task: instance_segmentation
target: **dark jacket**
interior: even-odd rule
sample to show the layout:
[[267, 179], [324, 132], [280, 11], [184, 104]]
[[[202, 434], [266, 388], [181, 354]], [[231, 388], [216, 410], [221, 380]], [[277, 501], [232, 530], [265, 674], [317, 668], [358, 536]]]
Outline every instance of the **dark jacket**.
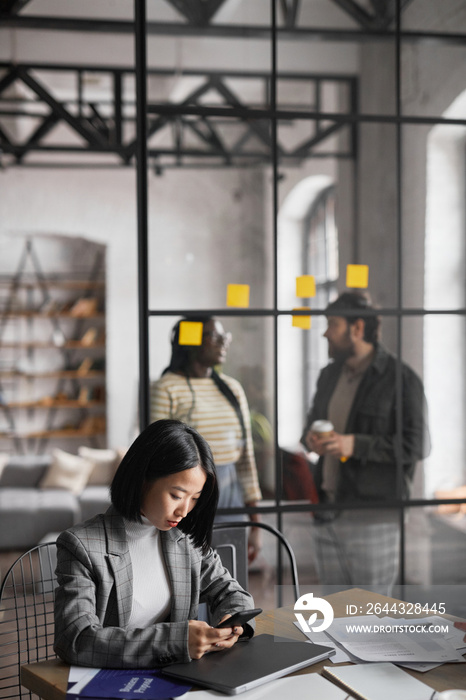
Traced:
[[[342, 464], [336, 498], [337, 502], [385, 500], [408, 497], [416, 463], [430, 453], [430, 443], [426, 417], [426, 404], [421, 380], [410, 367], [402, 363], [402, 476], [401, 493], [397, 493], [396, 384], [396, 359], [378, 343], [373, 361], [365, 373], [358, 389], [346, 425], [345, 434], [355, 434], [354, 455]], [[343, 362], [333, 362], [323, 369], [319, 377], [313, 404], [307, 418], [305, 430], [301, 439], [303, 443], [312, 421], [328, 418], [328, 406], [342, 369]], [[320, 499], [325, 502], [325, 495], [321, 490], [323, 458], [317, 464], [315, 477]]]

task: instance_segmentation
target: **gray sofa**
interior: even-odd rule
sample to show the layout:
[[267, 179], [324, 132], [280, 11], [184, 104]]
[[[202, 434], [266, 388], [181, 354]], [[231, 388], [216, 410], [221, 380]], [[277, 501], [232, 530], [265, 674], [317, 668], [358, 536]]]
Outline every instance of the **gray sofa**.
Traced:
[[37, 544], [48, 534], [59, 532], [98, 513], [105, 511], [110, 503], [108, 486], [87, 486], [78, 496], [64, 489], [53, 488], [45, 489], [37, 487], [52, 461], [49, 455], [29, 455], [27, 456], [12, 456], [4, 467], [0, 476], [0, 550], [17, 550], [24, 551]]

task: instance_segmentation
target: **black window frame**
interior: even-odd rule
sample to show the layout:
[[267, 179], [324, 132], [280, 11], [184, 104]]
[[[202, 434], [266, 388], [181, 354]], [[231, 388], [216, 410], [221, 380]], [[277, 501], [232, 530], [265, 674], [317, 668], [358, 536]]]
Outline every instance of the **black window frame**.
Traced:
[[[136, 75], [137, 97], [137, 143], [138, 238], [140, 361], [139, 369], [140, 383], [139, 412], [141, 429], [149, 423], [149, 321], [151, 317], [193, 315], [200, 310], [178, 309], [150, 310], [148, 300], [148, 215], [147, 190], [148, 162], [147, 146], [146, 47], [146, 0], [135, 0]], [[269, 513], [275, 515], [277, 528], [282, 530], [284, 515], [291, 513], [310, 513], [325, 510], [329, 507], [322, 504], [287, 504], [282, 499], [282, 472], [278, 442], [277, 407], [280, 399], [277, 393], [278, 378], [277, 357], [277, 322], [280, 315], [290, 316], [297, 313], [291, 309], [279, 309], [277, 297], [277, 230], [279, 167], [280, 161], [277, 146], [277, 129], [280, 119], [302, 119], [315, 117], [298, 112], [280, 110], [276, 102], [278, 28], [277, 24], [278, 0], [271, 0], [271, 58], [270, 109], [249, 111], [249, 117], [269, 120], [271, 127], [272, 144], [273, 208], [273, 234], [274, 250], [273, 261], [274, 293], [273, 309], [202, 309], [206, 314], [218, 316], [251, 316], [272, 317], [274, 324], [275, 362], [273, 374], [274, 388], [275, 482], [275, 503], [266, 507], [235, 509], [230, 512], [245, 513]], [[402, 43], [404, 36], [415, 34], [418, 40], [430, 39], [453, 44], [466, 39], [466, 34], [441, 34], [433, 32], [403, 32], [401, 26], [402, 0], [396, 0], [395, 29], [386, 31], [394, 42], [396, 62], [396, 108], [394, 114], [360, 114], [355, 104], [350, 115], [337, 115], [336, 119], [349, 124], [357, 144], [359, 125], [379, 123], [393, 125], [396, 131], [396, 222], [397, 268], [403, 270], [403, 223], [402, 219], [403, 199], [403, 126], [408, 125], [458, 124], [466, 126], [466, 120], [411, 116], [402, 114], [401, 89], [401, 65]], [[402, 361], [403, 319], [434, 313], [452, 313], [466, 315], [466, 309], [432, 311], [424, 308], [408, 308], [403, 305], [403, 274], [397, 276], [396, 303], [393, 307], [380, 309], [380, 316], [396, 318], [397, 340], [396, 354], [397, 358], [396, 386], [397, 394], [397, 464], [398, 498], [376, 506], [399, 511], [401, 556], [400, 554], [399, 583], [406, 584], [406, 537], [405, 512], [412, 508], [440, 505], [446, 503], [466, 503], [465, 499], [432, 499], [416, 498], [403, 500], [401, 496], [402, 473], [401, 452], [402, 430]], [[359, 504], [332, 504], [332, 510], [364, 509], [365, 505]], [[198, 110], [186, 108], [186, 113], [215, 113], [207, 108]], [[231, 108], [231, 116], [244, 116], [244, 109], [236, 110]], [[312, 309], [310, 315], [325, 315], [324, 309]], [[354, 245], [354, 262], [358, 262], [357, 240]], [[353, 156], [355, 173], [358, 155], [356, 150]], [[368, 30], [361, 30], [360, 35], [362, 39], [369, 34]], [[358, 212], [355, 206], [354, 218], [357, 230]]]

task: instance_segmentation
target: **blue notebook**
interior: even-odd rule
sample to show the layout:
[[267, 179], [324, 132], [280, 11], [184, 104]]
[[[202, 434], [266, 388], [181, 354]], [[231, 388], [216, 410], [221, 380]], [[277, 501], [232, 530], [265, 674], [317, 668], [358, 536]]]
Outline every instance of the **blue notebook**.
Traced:
[[168, 678], [156, 670], [132, 669], [102, 669], [76, 694], [70, 692], [66, 695], [71, 700], [78, 700], [78, 698], [109, 698], [131, 700], [163, 700], [181, 695], [190, 690], [192, 684]]

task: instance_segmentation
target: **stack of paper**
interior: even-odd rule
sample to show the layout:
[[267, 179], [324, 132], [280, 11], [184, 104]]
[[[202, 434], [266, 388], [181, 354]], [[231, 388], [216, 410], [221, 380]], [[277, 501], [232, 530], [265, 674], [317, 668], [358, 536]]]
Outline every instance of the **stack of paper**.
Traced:
[[[356, 663], [367, 662], [391, 662], [421, 671], [426, 671], [445, 662], [465, 663], [462, 655], [466, 650], [466, 645], [463, 641], [463, 633], [455, 629], [452, 622], [437, 616], [418, 618], [399, 618], [368, 616], [353, 616], [342, 618], [335, 618], [326, 632], [315, 633], [311, 632], [305, 634], [311, 642], [326, 645], [332, 645], [336, 650], [336, 654], [330, 658], [332, 663], [351, 661]], [[436, 627], [448, 628], [448, 632], [436, 631]], [[411, 632], [412, 627], [425, 630]], [[383, 626], [384, 632], [379, 631]]]
[[[443, 636], [446, 641], [453, 646], [460, 655], [466, 654], [466, 643], [464, 640], [464, 632], [454, 627], [454, 622], [438, 616], [433, 616], [426, 618], [430, 623], [435, 625], [448, 626], [448, 632], [444, 633]], [[424, 662], [413, 663], [407, 662], [403, 662], [396, 665], [422, 672], [428, 671], [440, 665], [441, 663], [430, 662], [432, 663]], [[455, 662], [460, 663], [465, 661], [463, 656], [462, 656]]]

